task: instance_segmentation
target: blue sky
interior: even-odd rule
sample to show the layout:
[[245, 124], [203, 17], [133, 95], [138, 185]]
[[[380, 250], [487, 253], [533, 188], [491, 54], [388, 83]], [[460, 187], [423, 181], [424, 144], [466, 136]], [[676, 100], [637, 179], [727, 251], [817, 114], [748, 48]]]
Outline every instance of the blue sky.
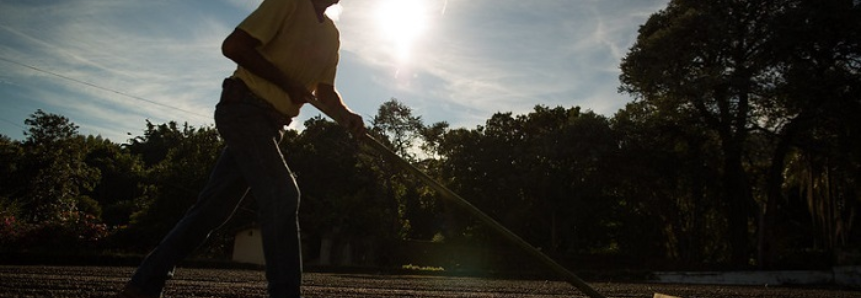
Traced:
[[[652, 14], [667, 6], [667, 0], [342, 0], [336, 22], [341, 30], [341, 60], [336, 86], [349, 106], [365, 117], [372, 118], [380, 104], [394, 97], [407, 105], [428, 124], [445, 120], [453, 127], [475, 128], [497, 112], [529, 113], [535, 105], [572, 107], [578, 106], [610, 117], [632, 98], [618, 92], [619, 63], [637, 37], [637, 29]], [[0, 134], [23, 140], [24, 120], [38, 109], [66, 116], [76, 123], [84, 135], [100, 135], [120, 144], [144, 132], [146, 118], [156, 124], [171, 121], [186, 122], [195, 126], [210, 126], [222, 79], [231, 74], [236, 65], [220, 55], [220, 43], [262, 0], [2, 0], [0, 10]], [[307, 105], [293, 124], [299, 124], [320, 113]]]

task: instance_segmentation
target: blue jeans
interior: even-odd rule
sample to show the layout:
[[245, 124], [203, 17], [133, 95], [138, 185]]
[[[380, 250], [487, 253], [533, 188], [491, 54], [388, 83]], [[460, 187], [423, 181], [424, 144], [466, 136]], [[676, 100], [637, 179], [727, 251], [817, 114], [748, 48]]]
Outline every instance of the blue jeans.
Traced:
[[[142, 262], [129, 283], [148, 295], [160, 295], [176, 264], [206, 240], [211, 232], [225, 223], [233, 214], [249, 190], [257, 202], [257, 216], [261, 231], [269, 294], [271, 298], [300, 297], [302, 266], [298, 223], [299, 189], [278, 145], [284, 133], [281, 126], [276, 125], [265, 114], [269, 113], [250, 92], [240, 92], [226, 85], [215, 113], [216, 126], [226, 145], [197, 201], [161, 242]], [[226, 103], [225, 97], [230, 97]]]

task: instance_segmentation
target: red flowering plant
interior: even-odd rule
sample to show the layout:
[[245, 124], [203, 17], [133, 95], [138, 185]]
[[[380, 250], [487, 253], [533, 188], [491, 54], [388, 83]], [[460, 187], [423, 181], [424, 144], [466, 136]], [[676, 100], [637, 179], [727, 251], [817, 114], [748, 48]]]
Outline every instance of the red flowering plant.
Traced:
[[73, 212], [64, 212], [55, 220], [32, 223], [22, 223], [12, 216], [4, 216], [2, 226], [0, 226], [0, 234], [2, 238], [1, 242], [6, 249], [24, 251], [57, 252], [79, 252], [84, 250], [96, 248], [97, 244], [112, 232], [104, 223], [100, 223], [94, 216], [75, 211]]
[[0, 249], [11, 249], [17, 243], [21, 233], [21, 225], [18, 221], [15, 216], [10, 214], [0, 213]]

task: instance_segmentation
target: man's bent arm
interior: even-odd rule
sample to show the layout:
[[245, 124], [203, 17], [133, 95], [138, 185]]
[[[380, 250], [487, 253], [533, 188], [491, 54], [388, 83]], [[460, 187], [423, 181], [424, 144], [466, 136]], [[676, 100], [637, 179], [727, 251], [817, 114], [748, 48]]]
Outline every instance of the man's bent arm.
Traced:
[[344, 103], [339, 93], [335, 90], [334, 86], [327, 84], [318, 84], [315, 92], [316, 97], [323, 106], [324, 111], [323, 112], [327, 114], [357, 137], [365, 134], [366, 130], [363, 122], [362, 117], [350, 110]]
[[292, 101], [297, 104], [306, 102], [308, 97], [313, 96], [302, 84], [286, 75], [278, 68], [259, 53], [256, 48], [262, 43], [246, 32], [237, 28], [225, 39], [222, 45], [222, 51], [223, 55], [234, 61], [239, 65], [260, 77], [278, 86], [283, 90], [290, 95]]

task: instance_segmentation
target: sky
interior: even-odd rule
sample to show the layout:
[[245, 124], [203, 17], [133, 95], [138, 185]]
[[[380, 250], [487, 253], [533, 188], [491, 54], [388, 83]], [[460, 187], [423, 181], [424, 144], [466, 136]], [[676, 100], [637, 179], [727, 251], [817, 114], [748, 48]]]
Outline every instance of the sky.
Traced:
[[[474, 129], [498, 112], [529, 113], [536, 105], [578, 107], [611, 117], [633, 98], [618, 92], [619, 63], [636, 40], [638, 28], [649, 16], [666, 7], [669, 0], [344, 0], [327, 12], [341, 30], [341, 58], [335, 85], [348, 106], [369, 121], [382, 103], [395, 98], [406, 105], [427, 124], [444, 121], [454, 128]], [[84, 135], [99, 135], [120, 144], [144, 133], [147, 119], [156, 125], [172, 121], [200, 127], [213, 125], [212, 115], [220, 93], [222, 79], [231, 75], [236, 65], [220, 54], [221, 41], [263, 0], [0, 0], [0, 134], [19, 140], [26, 139], [24, 121], [39, 109], [69, 118]], [[291, 126], [299, 130], [304, 120], [321, 114], [307, 104]]]

